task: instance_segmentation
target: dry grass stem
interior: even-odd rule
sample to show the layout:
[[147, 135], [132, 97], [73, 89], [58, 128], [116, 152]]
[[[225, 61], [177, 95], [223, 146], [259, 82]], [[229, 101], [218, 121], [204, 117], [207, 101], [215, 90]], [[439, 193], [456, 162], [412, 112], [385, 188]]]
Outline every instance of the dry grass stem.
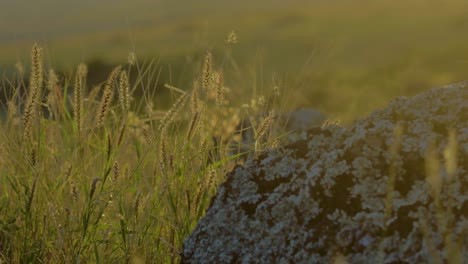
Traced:
[[160, 160], [161, 172], [164, 173], [166, 172], [166, 166], [168, 159], [167, 149], [166, 142], [166, 135], [162, 133], [159, 146], [160, 147], [159, 150]]
[[190, 106], [192, 114], [192, 117], [189, 124], [189, 128], [187, 134], [187, 142], [193, 135], [193, 134], [198, 126], [197, 125], [201, 115], [201, 109], [199, 96], [198, 91], [198, 83], [194, 81], [193, 89], [191, 95]]
[[231, 45], [237, 44], [238, 42], [238, 37], [235, 31], [230, 31], [225, 40], [226, 44]]
[[224, 97], [227, 90], [224, 86], [223, 74], [222, 71], [215, 71], [217, 72], [213, 72], [212, 77], [213, 75], [213, 83], [215, 95], [215, 100], [217, 105], [220, 106], [224, 104]]
[[212, 77], [211, 79], [212, 73], [212, 60], [213, 60], [211, 52], [207, 52], [204, 59], [202, 70], [202, 87], [205, 92], [205, 94], [210, 94], [211, 92], [212, 87], [211, 85]]
[[102, 180], [99, 178], [94, 178], [92, 182], [90, 192], [89, 198], [91, 201], [93, 197], [96, 190], [97, 184], [97, 183]]
[[34, 118], [38, 118], [38, 109], [40, 106], [40, 101], [41, 89], [43, 80], [43, 76], [42, 74], [43, 70], [42, 65], [43, 54], [42, 49], [35, 44], [33, 47], [31, 56], [32, 60], [32, 67], [31, 71], [29, 93], [23, 116], [24, 126], [24, 137], [29, 141], [32, 137], [32, 123]]
[[119, 165], [118, 161], [115, 161], [114, 163], [113, 170], [114, 174], [114, 178], [113, 179], [115, 183], [119, 177], [120, 173]]
[[255, 141], [261, 142], [263, 138], [264, 137], [268, 134], [274, 122], [276, 115], [274, 111], [275, 110], [270, 110], [268, 115], [266, 117], [261, 123], [256, 131], [256, 134]]
[[193, 115], [194, 115], [200, 111], [200, 104], [199, 91], [198, 93], [199, 87], [198, 82], [195, 81], [193, 84], [193, 89], [192, 89], [190, 105], [191, 111]]
[[120, 74], [119, 83], [119, 100], [124, 113], [128, 113], [130, 106], [130, 86], [127, 73], [126, 71], [122, 71]]
[[120, 146], [124, 137], [127, 125], [124, 123], [123, 123], [119, 130], [118, 136], [117, 139], [117, 146]]
[[76, 128], [77, 126], [78, 136], [80, 137], [82, 129], [82, 121], [83, 101], [83, 92], [85, 88], [84, 86], [85, 84], [85, 80], [87, 72], [87, 68], [84, 64], [80, 64], [78, 67], [75, 77], [74, 88], [74, 117]]
[[189, 141], [192, 137], [194, 133], [196, 128], [198, 127], [197, 124], [200, 118], [200, 114], [201, 113], [197, 112], [193, 114], [189, 124], [189, 128], [187, 134], [186, 140]]
[[185, 102], [188, 96], [188, 93], [185, 93], [179, 97], [177, 101], [173, 104], [170, 110], [165, 114], [160, 123], [158, 130], [162, 133], [166, 130], [167, 126], [172, 122], [175, 116], [179, 113]]
[[97, 126], [99, 127], [103, 125], [104, 123], [105, 118], [109, 110], [113, 95], [113, 86], [116, 79], [121, 70], [121, 66], [118, 66], [112, 71], [107, 80], [104, 86], [104, 90], [99, 110], [97, 121]]
[[112, 146], [112, 141], [111, 137], [109, 133], [107, 133], [106, 138], [107, 139], [106, 144], [107, 142], [106, 147], [106, 154], [107, 160], [109, 160], [111, 156], [112, 150], [113, 144]]
[[48, 94], [46, 103], [49, 110], [53, 118], [58, 118], [58, 114], [60, 110], [60, 103], [59, 99], [57, 95], [57, 89], [59, 89], [58, 84], [59, 81], [57, 76], [54, 70], [50, 69], [48, 74], [47, 85]]

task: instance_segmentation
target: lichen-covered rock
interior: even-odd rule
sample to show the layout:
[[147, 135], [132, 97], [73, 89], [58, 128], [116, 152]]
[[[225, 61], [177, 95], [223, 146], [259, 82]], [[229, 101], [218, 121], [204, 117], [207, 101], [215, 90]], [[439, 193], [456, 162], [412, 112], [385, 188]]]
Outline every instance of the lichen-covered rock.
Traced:
[[[220, 187], [204, 217], [186, 240], [182, 257], [182, 263], [329, 263], [338, 253], [351, 263], [375, 263], [382, 256], [384, 263], [430, 263], [436, 258], [464, 262], [468, 262], [468, 83], [460, 83], [430, 90], [412, 98], [399, 98], [392, 101], [386, 108], [374, 112], [349, 128], [344, 128], [334, 125], [309, 130], [307, 137], [281, 148], [266, 151], [256, 159], [234, 169]], [[458, 165], [454, 174], [446, 173], [444, 153], [449, 142], [449, 131], [456, 131]], [[435, 168], [439, 159], [440, 185], [436, 185], [437, 180], [427, 180], [426, 166]], [[401, 137], [395, 137], [395, 127], [402, 127]], [[434, 149], [438, 159], [427, 154], [429, 149]], [[394, 188], [390, 182], [395, 175]], [[440, 192], [435, 191], [440, 186]]]

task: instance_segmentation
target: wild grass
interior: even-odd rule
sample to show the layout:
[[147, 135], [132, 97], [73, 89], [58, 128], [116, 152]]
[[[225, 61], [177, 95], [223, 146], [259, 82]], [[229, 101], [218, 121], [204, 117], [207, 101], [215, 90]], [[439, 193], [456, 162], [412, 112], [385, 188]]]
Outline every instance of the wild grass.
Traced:
[[[0, 262], [13, 263], [178, 263], [184, 241], [208, 207], [211, 198], [235, 159], [247, 152], [257, 153], [278, 143], [271, 132], [276, 116], [275, 108], [280, 98], [278, 84], [273, 84], [272, 96], [254, 98], [249, 105], [239, 108], [230, 105], [222, 68], [209, 51], [199, 63], [199, 75], [188, 90], [166, 85], [174, 99], [166, 110], [155, 110], [156, 95], [150, 85], [160, 76], [154, 62], [140, 63], [132, 53], [127, 64], [117, 67], [109, 73], [106, 81], [101, 86], [87, 87], [87, 66], [81, 63], [72, 76], [60, 76], [52, 69], [46, 69], [43, 64], [41, 47], [34, 45], [31, 55], [31, 76], [28, 86], [21, 66], [12, 80], [4, 81], [10, 90], [5, 107], [7, 114], [0, 127]], [[443, 181], [438, 173], [440, 164], [432, 152], [427, 153], [427, 168], [428, 181], [433, 188], [433, 196], [438, 212], [436, 219], [446, 246], [446, 256], [453, 257], [454, 264], [460, 257], [460, 248], [451, 236], [451, 208], [441, 208], [439, 201], [440, 188], [451, 188], [457, 166], [456, 136], [452, 131], [444, 155], [448, 179]], [[230, 150], [229, 141], [244, 117], [252, 120], [253, 144], [236, 153]], [[392, 212], [391, 203], [396, 168], [391, 165], [385, 219], [389, 222]], [[426, 246], [434, 253], [425, 217], [421, 211], [421, 232], [428, 237]], [[392, 157], [397, 154], [399, 146], [397, 142], [391, 151]], [[134, 98], [134, 92], [141, 92], [142, 98]], [[399, 127], [395, 132], [398, 141], [401, 132]], [[254, 113], [265, 113], [257, 119]], [[116, 91], [119, 98], [113, 98]]]
[[[42, 61], [42, 51], [36, 44], [32, 50], [32, 68], [29, 86], [25, 87], [23, 72], [17, 72], [7, 88], [11, 90], [4, 110], [8, 112], [0, 127], [0, 211], [0, 262], [13, 263], [123, 263], [158, 263], [177, 262], [185, 239], [205, 212], [211, 197], [235, 158], [227, 154], [227, 138], [221, 138], [222, 130], [233, 131], [229, 126], [239, 122], [239, 114], [224, 97], [227, 90], [220, 77], [222, 69], [207, 72], [206, 63], [200, 62], [200, 76], [189, 89], [180, 89], [168, 85], [175, 98], [168, 110], [155, 110], [153, 104], [156, 100], [148, 81], [158, 76], [153, 64], [141, 64], [134, 58], [126, 65], [119, 66], [109, 73], [107, 80], [100, 86], [88, 87], [86, 82], [87, 66], [80, 64], [72, 76], [60, 76], [52, 69], [46, 69]], [[143, 97], [135, 100], [132, 92], [142, 91]], [[137, 73], [134, 83], [130, 83], [132, 71]], [[210, 84], [210, 90], [198, 88]], [[118, 92], [118, 99], [114, 98], [114, 92]], [[27, 95], [22, 95], [22, 90], [27, 90]]]

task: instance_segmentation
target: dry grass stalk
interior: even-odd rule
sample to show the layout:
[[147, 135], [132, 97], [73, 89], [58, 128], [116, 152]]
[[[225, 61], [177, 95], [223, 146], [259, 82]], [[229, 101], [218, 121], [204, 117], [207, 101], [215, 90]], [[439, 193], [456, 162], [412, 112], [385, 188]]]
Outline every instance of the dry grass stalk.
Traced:
[[58, 84], [58, 78], [54, 70], [50, 69], [48, 74], [47, 85], [48, 92], [47, 101], [47, 106], [52, 116], [52, 117], [57, 118], [60, 107], [58, 98], [57, 97], [56, 91]]
[[175, 175], [175, 168], [174, 155], [170, 154], [172, 155], [169, 155], [168, 159], [169, 165], [169, 167], [171, 175]]
[[216, 106], [217, 105], [219, 106], [224, 104], [224, 96], [227, 90], [224, 86], [223, 74], [222, 71], [215, 71], [217, 72], [213, 72], [212, 77], [213, 75], [213, 83], [214, 89]]
[[192, 137], [197, 127], [198, 120], [200, 119], [200, 114], [202, 113], [197, 112], [193, 114], [191, 119], [190, 121], [189, 128], [187, 134], [186, 140], [189, 141]]
[[198, 91], [198, 83], [194, 81], [194, 85], [191, 96], [191, 102], [190, 106], [191, 106], [192, 117], [190, 121], [189, 128], [187, 134], [187, 141], [189, 141], [197, 127], [198, 119], [199, 121], [201, 113], [200, 106], [200, 101]]
[[119, 165], [118, 161], [115, 161], [114, 164], [113, 169], [114, 175], [114, 179], [113, 177], [114, 182], [117, 181], [118, 177], [119, 179], [120, 172]]
[[70, 184], [70, 193], [72, 197], [73, 201], [77, 202], [78, 200], [78, 192], [75, 184], [73, 180], [69, 180]]
[[199, 125], [199, 131], [201, 137], [199, 151], [199, 158], [202, 164], [204, 164], [206, 161], [207, 156], [204, 154], [208, 153], [208, 136], [202, 132], [204, 127], [203, 122], [200, 122]]
[[144, 140], [149, 147], [152, 143], [148, 130], [148, 127], [147, 126], [143, 126], [142, 128], [141, 126], [141, 133], [143, 137]]
[[99, 127], [103, 125], [104, 123], [105, 118], [109, 110], [113, 95], [113, 85], [117, 77], [121, 70], [121, 66], [118, 66], [112, 71], [107, 80], [104, 86], [104, 90], [99, 110], [97, 121], [97, 126]]
[[166, 166], [168, 159], [167, 149], [166, 142], [166, 138], [165, 134], [161, 134], [161, 137], [159, 147], [160, 160], [161, 172], [164, 173], [166, 172]]
[[126, 71], [122, 71], [120, 74], [119, 83], [119, 100], [124, 113], [128, 113], [130, 106], [130, 86], [127, 73]]
[[42, 63], [43, 53], [42, 49], [35, 44], [33, 47], [31, 56], [32, 60], [32, 67], [31, 71], [29, 93], [27, 103], [24, 112], [23, 116], [24, 126], [24, 137], [29, 140], [31, 139], [32, 135], [32, 123], [34, 118], [38, 118], [38, 109], [40, 106], [40, 98], [41, 90], [43, 79], [43, 74], [42, 76], [43, 68]]
[[167, 127], [173, 120], [175, 116], [179, 113], [185, 102], [187, 98], [188, 94], [189, 93], [184, 93], [183, 95], [178, 98], [178, 99], [173, 105], [169, 111], [165, 114], [160, 123], [158, 130], [162, 133], [164, 133]]
[[198, 183], [198, 187], [195, 196], [193, 206], [193, 210], [192, 214], [197, 215], [198, 211], [199, 211], [200, 207], [201, 198], [205, 190], [205, 182], [200, 182], [202, 183]]
[[135, 52], [130, 52], [128, 55], [127, 60], [128, 64], [132, 66], [134, 66], [137, 62], [137, 58]]
[[75, 125], [76, 125], [79, 137], [80, 137], [82, 129], [82, 122], [83, 96], [83, 90], [85, 89], [84, 84], [85, 86], [85, 80], [87, 72], [87, 68], [84, 64], [80, 64], [78, 67], [75, 77], [74, 88], [74, 115]]
[[206, 179], [206, 187], [207, 191], [210, 191], [211, 189], [216, 187], [216, 172], [215, 168], [211, 165], [210, 164], [208, 171], [208, 177]]
[[37, 154], [35, 148], [32, 148], [30, 154], [30, 163], [32, 167], [35, 167], [37, 164]]
[[91, 102], [96, 102], [98, 101], [94, 99], [96, 99], [101, 87], [99, 85], [95, 85], [91, 90], [86, 98], [86, 101]]
[[31, 189], [28, 196], [28, 200], [26, 206], [26, 212], [29, 217], [29, 213], [30, 215], [33, 200], [36, 193], [36, 191], [38, 175], [36, 174], [34, 177], [32, 184]]
[[88, 68], [85, 63], [81, 63], [78, 65], [77, 72], [82, 78], [82, 82], [83, 88], [86, 87], [86, 80], [88, 72]]
[[111, 137], [109, 133], [107, 133], [107, 135], [106, 140], [107, 138], [106, 151], [107, 159], [109, 160], [111, 156], [112, 150], [112, 141]]
[[210, 94], [212, 89], [211, 85], [212, 77], [211, 79], [212, 73], [212, 60], [213, 60], [211, 52], [208, 51], [205, 56], [202, 69], [202, 87], [205, 93], [206, 94]]
[[273, 96], [276, 96], [274, 97], [279, 98], [280, 94], [280, 88], [278, 84], [276, 83], [274, 83], [273, 88]]
[[92, 182], [91, 187], [89, 198], [91, 201], [93, 197], [96, 190], [97, 184], [97, 183], [102, 180], [99, 178], [94, 178]]
[[261, 123], [256, 131], [255, 142], [255, 150], [258, 151], [260, 150], [260, 145], [265, 137], [269, 134], [270, 131], [276, 117], [275, 111], [274, 110], [270, 110], [268, 115], [267, 116]]
[[199, 91], [199, 86], [198, 82], [195, 81], [193, 84], [193, 89], [191, 95], [191, 103], [190, 105], [192, 114], [194, 114], [200, 111], [200, 101], [199, 94], [198, 89]]
[[231, 45], [237, 44], [238, 42], [238, 37], [235, 31], [230, 31], [225, 40], [226, 44]]
[[123, 123], [119, 130], [118, 136], [117, 139], [117, 146], [120, 146], [122, 142], [123, 138], [125, 134], [126, 128], [127, 127], [125, 123]]
[[10, 123], [14, 122], [14, 121], [16, 118], [18, 113], [18, 109], [17, 105], [14, 101], [10, 100], [7, 103], [7, 121]]
[[196, 192], [194, 201], [193, 208], [195, 211], [191, 213], [197, 214], [199, 211], [201, 204], [202, 197], [207, 193], [214, 187], [215, 187], [216, 181], [216, 171], [214, 167], [210, 165], [207, 169], [207, 175], [205, 175], [204, 180], [198, 184], [198, 187]]

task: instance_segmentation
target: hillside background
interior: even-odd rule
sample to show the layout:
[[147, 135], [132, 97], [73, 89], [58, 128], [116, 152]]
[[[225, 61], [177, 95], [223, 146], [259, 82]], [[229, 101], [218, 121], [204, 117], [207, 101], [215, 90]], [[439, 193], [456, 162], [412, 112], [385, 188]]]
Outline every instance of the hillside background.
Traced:
[[[0, 10], [0, 70], [6, 80], [14, 74], [15, 64], [19, 62], [27, 69], [29, 64], [29, 50], [35, 42], [45, 48], [47, 65], [61, 72], [64, 77], [71, 76], [78, 63], [85, 62], [89, 67], [89, 85], [104, 81], [111, 68], [117, 64], [126, 63], [128, 54], [134, 52], [141, 63], [155, 58], [160, 76], [155, 88], [161, 91], [160, 101], [164, 102], [163, 84], [168, 83], [185, 90], [199, 72], [201, 59], [206, 50], [214, 51], [216, 65], [224, 69], [226, 82], [231, 90], [231, 99], [239, 105], [260, 94], [269, 94], [274, 82], [280, 83], [283, 90], [283, 107], [290, 110], [299, 107], [311, 107], [321, 110], [333, 118], [348, 123], [387, 103], [392, 98], [402, 95], [412, 95], [435, 86], [468, 79], [468, 2], [461, 0], [398, 0], [394, 1], [346, 0], [299, 0], [289, 1], [255, 0], [222, 1], [208, 0], [195, 1], [107, 0], [64, 1], [60, 0], [18, 0], [2, 2]], [[238, 34], [239, 44], [229, 48], [223, 40], [232, 29]]]

